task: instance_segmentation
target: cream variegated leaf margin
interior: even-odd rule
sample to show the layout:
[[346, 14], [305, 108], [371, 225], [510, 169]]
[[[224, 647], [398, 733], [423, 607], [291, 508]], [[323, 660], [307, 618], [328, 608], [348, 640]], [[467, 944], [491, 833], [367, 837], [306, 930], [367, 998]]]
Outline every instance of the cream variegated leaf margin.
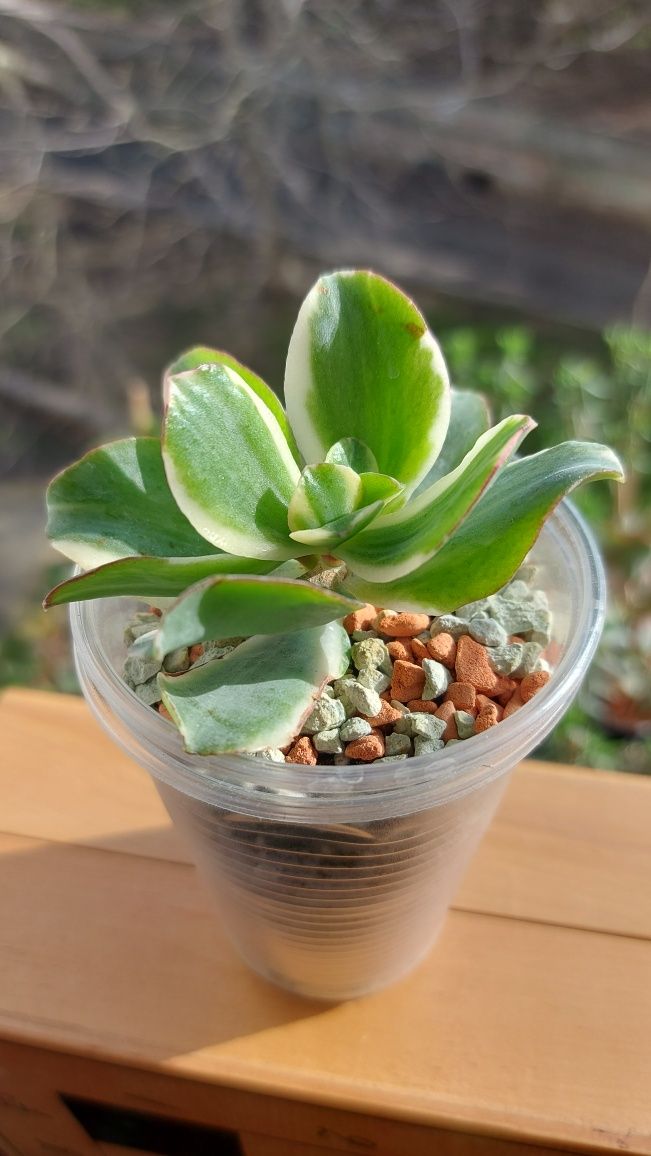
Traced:
[[285, 381], [285, 400], [289, 419], [301, 452], [309, 465], [322, 460], [334, 443], [346, 438], [358, 439], [368, 447], [376, 459], [379, 471], [400, 480], [407, 492], [414, 489], [432, 466], [443, 444], [449, 420], [450, 394], [447, 372], [441, 351], [414, 303], [387, 280], [369, 272], [337, 272], [320, 278], [302, 305], [289, 345]]
[[283, 431], [289, 447], [296, 461], [300, 463], [301, 459], [293, 434], [280, 400], [268, 385], [259, 376], [228, 353], [205, 346], [199, 346], [189, 349], [168, 366], [163, 376], [163, 398], [166, 405], [171, 378], [180, 374], [206, 365], [217, 364], [225, 366], [235, 371], [258, 396], [272, 413]]
[[266, 747], [283, 747], [297, 734], [325, 683], [344, 674], [348, 664], [350, 651], [348, 636], [339, 622], [329, 622], [324, 626], [248, 639], [229, 654], [178, 676], [158, 675], [164, 705], [180, 729], [187, 751], [198, 754], [250, 752]]
[[421, 610], [438, 615], [491, 594], [510, 579], [536, 540], [545, 521], [562, 498], [581, 483], [599, 478], [624, 479], [621, 463], [610, 449], [597, 443], [567, 442], [511, 463], [500, 471], [488, 490], [442, 548], [424, 565], [393, 581], [382, 583], [371, 582], [351, 572], [345, 583], [345, 591], [374, 604], [404, 610]]
[[287, 517], [289, 503], [301, 474], [277, 419], [255, 391], [229, 366], [214, 363], [169, 378], [163, 440], [163, 458], [169, 484], [178, 506], [203, 537], [227, 552], [246, 557], [286, 559], [301, 552], [290, 538]]
[[402, 510], [379, 518], [364, 531], [348, 541], [340, 551], [340, 556], [360, 577], [379, 582], [392, 581], [419, 567], [439, 549], [469, 513], [499, 469], [513, 453], [522, 439], [536, 424], [525, 415], [513, 415], [482, 435], [456, 469], [410, 500]]
[[202, 537], [179, 509], [170, 490], [163, 465], [159, 439], [151, 437], [132, 437], [113, 442], [93, 450], [57, 475], [49, 485], [47, 493], [47, 535], [60, 552], [87, 570], [129, 556], [198, 557], [218, 552], [210, 542]]
[[427, 475], [422, 479], [414, 493], [416, 497], [424, 490], [457, 467], [466, 454], [470, 452], [481, 435], [490, 428], [490, 411], [484, 395], [466, 390], [451, 388], [450, 394], [451, 404], [450, 418], [448, 428], [443, 446], [436, 460]]

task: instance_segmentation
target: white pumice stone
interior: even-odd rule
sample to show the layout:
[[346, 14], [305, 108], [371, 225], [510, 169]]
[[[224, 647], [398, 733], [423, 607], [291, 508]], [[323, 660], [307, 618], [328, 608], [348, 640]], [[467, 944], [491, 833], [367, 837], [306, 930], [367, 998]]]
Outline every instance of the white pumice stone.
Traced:
[[187, 670], [190, 665], [188, 647], [182, 647], [176, 649], [165, 656], [163, 660], [163, 669], [169, 673], [181, 673]]
[[412, 743], [409, 735], [393, 732], [386, 736], [385, 744], [386, 756], [409, 755], [412, 751]]
[[331, 698], [335, 698], [334, 688], [330, 685], [326, 685], [322, 691], [322, 697], [326, 696]]
[[522, 648], [522, 656], [519, 664], [513, 673], [516, 678], [522, 678], [534, 671], [537, 662], [540, 656], [541, 650], [540, 645], [534, 642], [525, 642]]
[[517, 580], [521, 580], [528, 584], [530, 584], [535, 578], [540, 568], [533, 563], [529, 562], [524, 562], [518, 569], [514, 577]]
[[433, 659], [423, 659], [422, 664], [422, 668], [425, 674], [425, 683], [422, 695], [422, 700], [434, 700], [444, 694], [453, 679], [452, 673], [441, 663]]
[[374, 690], [379, 694], [381, 694], [388, 689], [392, 681], [390, 676], [380, 671], [373, 668], [365, 668], [361, 670], [357, 680], [361, 685]]
[[303, 724], [302, 733], [309, 735], [314, 735], [320, 732], [339, 727], [345, 720], [346, 715], [344, 706], [338, 699], [323, 695], [315, 704], [310, 714]]
[[152, 706], [156, 703], [161, 701], [161, 692], [158, 686], [157, 675], [146, 682], [135, 686], [135, 693], [139, 700], [148, 706]]
[[456, 617], [465, 621], [469, 621], [476, 616], [486, 614], [488, 609], [489, 599], [485, 598], [470, 602], [459, 607], [456, 611]]
[[549, 662], [543, 657], [539, 657], [536, 662], [533, 669], [532, 673], [539, 672], [551, 673], [551, 666]]
[[549, 610], [549, 601], [547, 593], [543, 588], [534, 588], [531, 592], [531, 602], [536, 608]]
[[457, 639], [463, 635], [468, 634], [468, 623], [455, 615], [446, 614], [434, 619], [430, 628], [430, 636], [433, 637], [443, 632], [448, 633], [454, 638]]
[[374, 716], [380, 713], [382, 702], [377, 692], [370, 688], [365, 687], [353, 679], [340, 679], [335, 682], [335, 691], [344, 706], [346, 715], [351, 715], [357, 712], [370, 716]]
[[343, 747], [339, 735], [339, 731], [336, 727], [319, 732], [313, 736], [313, 741], [315, 749], [322, 753], [339, 754], [343, 753]]
[[252, 753], [254, 757], [260, 759], [277, 763], [285, 763], [286, 759], [284, 753], [278, 748], [267, 747]]
[[510, 600], [522, 601], [531, 599], [532, 591], [528, 583], [521, 579], [513, 579], [504, 589], [504, 596]]
[[404, 753], [387, 756], [386, 755], [374, 760], [372, 765], [376, 765], [376, 764], [393, 762], [398, 761], [402, 761], [408, 758], [408, 754]]
[[460, 740], [472, 737], [474, 733], [475, 718], [470, 712], [462, 711], [455, 711], [454, 718], [457, 729], [458, 736]]
[[374, 630], [357, 630], [352, 632], [351, 636], [354, 642], [360, 642], [369, 639], [378, 638], [378, 633]]
[[415, 712], [404, 718], [397, 721], [394, 726], [394, 734], [403, 734], [413, 738], [417, 736], [434, 740], [440, 739], [447, 725], [445, 721], [429, 713]]
[[458, 743], [462, 740], [455, 738], [451, 738], [446, 741], [445, 745], [446, 747], [453, 744]]
[[504, 646], [491, 648], [487, 652], [489, 662], [491, 667], [497, 674], [507, 676], [514, 672], [521, 663], [523, 655], [523, 644], [519, 643], [509, 643]]
[[370, 668], [380, 669], [390, 658], [386, 645], [381, 639], [376, 637], [357, 642], [352, 646], [352, 658], [359, 671]]
[[551, 639], [552, 627], [552, 616], [550, 610], [545, 608], [537, 608], [532, 611], [531, 616], [532, 626], [530, 630], [526, 632], [527, 641], [537, 643], [542, 646], [546, 646]]
[[390, 705], [402, 715], [405, 716], [409, 715], [411, 713], [409, 708], [406, 703], [400, 702], [397, 700], [390, 700]]
[[506, 631], [507, 635], [525, 633], [535, 628], [535, 616], [538, 612], [530, 604], [501, 597], [491, 605], [491, 615]]
[[356, 716], [350, 718], [341, 724], [339, 731], [339, 735], [342, 741], [347, 743], [366, 736], [370, 734], [372, 730], [371, 724], [367, 720]]
[[431, 739], [419, 736], [416, 736], [414, 740], [414, 752], [416, 756], [433, 753], [443, 748], [445, 744], [441, 739]]
[[498, 646], [505, 645], [508, 639], [508, 635], [502, 626], [495, 620], [483, 615], [477, 615], [470, 620], [469, 625], [469, 634], [475, 641], [485, 646]]
[[127, 683], [133, 687], [144, 684], [157, 675], [161, 668], [161, 662], [155, 659], [147, 659], [132, 655], [128, 655], [125, 661], [124, 668], [124, 678]]

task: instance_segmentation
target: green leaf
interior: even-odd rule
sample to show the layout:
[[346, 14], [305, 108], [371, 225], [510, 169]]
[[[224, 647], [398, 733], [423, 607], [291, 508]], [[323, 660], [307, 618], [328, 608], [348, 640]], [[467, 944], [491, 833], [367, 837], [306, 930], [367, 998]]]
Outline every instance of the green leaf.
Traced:
[[293, 540], [317, 552], [336, 552], [341, 544], [357, 534], [368, 525], [372, 523], [386, 506], [386, 501], [376, 501], [331, 521], [318, 528], [300, 530], [292, 532], [291, 536]]
[[466, 454], [470, 452], [479, 438], [490, 428], [490, 411], [486, 399], [480, 393], [452, 388], [450, 392], [451, 402], [450, 421], [442, 449], [432, 468], [413, 493], [416, 497], [425, 489], [457, 467]]
[[346, 542], [339, 555], [359, 577], [375, 582], [390, 582], [418, 568], [438, 551], [468, 515], [499, 469], [512, 454], [521, 440], [535, 425], [532, 419], [523, 415], [513, 415], [482, 435], [456, 469], [410, 500], [402, 510], [377, 519], [370, 527]]
[[285, 412], [279, 399], [273, 391], [257, 374], [226, 352], [198, 345], [179, 356], [166, 370], [163, 379], [163, 393], [166, 405], [169, 391], [169, 383], [172, 377], [206, 365], [220, 364], [232, 369], [243, 379], [265, 404], [275, 417], [284, 434], [290, 449], [297, 462], [301, 465], [301, 457]]
[[159, 675], [163, 703], [180, 729], [188, 752], [200, 754], [255, 751], [268, 746], [284, 746], [297, 734], [325, 683], [345, 673], [349, 655], [349, 639], [340, 624], [331, 622], [321, 627], [270, 636], [256, 636], [239, 645], [229, 654], [179, 676]]
[[412, 490], [431, 467], [443, 444], [449, 417], [449, 386], [443, 355], [414, 304], [391, 283], [370, 272], [338, 272], [320, 278], [303, 303], [290, 342], [286, 366], [285, 395], [288, 416], [306, 462], [321, 461], [333, 443], [350, 436], [365, 443], [376, 458], [379, 471], [396, 478]]
[[611, 478], [622, 482], [624, 476], [620, 462], [611, 450], [596, 443], [566, 442], [529, 457], [512, 462], [500, 472], [488, 491], [445, 545], [429, 562], [403, 577], [388, 583], [371, 583], [351, 574], [344, 585], [347, 591], [374, 604], [398, 609], [425, 610], [430, 613], [444, 613], [493, 593], [510, 579], [537, 538], [545, 520], [564, 496], [580, 483], [599, 478]]
[[328, 451], [325, 458], [326, 462], [350, 467], [358, 473], [371, 472], [378, 472], [378, 465], [375, 456], [366, 444], [356, 438], [348, 437], [341, 439], [333, 444]]
[[403, 491], [400, 483], [386, 475], [371, 473], [358, 474], [349, 467], [332, 463], [322, 463], [305, 468], [290, 503], [288, 517], [292, 539], [311, 548], [325, 549], [340, 543], [355, 534], [379, 515], [384, 507]]
[[155, 639], [154, 652], [160, 659], [175, 648], [226, 636], [242, 636], [283, 633], [307, 629], [343, 617], [358, 607], [359, 603], [333, 591], [304, 581], [297, 581], [285, 578], [225, 575], [205, 579], [186, 590], [164, 614]]
[[84, 568], [94, 567], [126, 556], [153, 555], [164, 557], [195, 557], [215, 552], [213, 545], [199, 534], [179, 509], [170, 490], [164, 470], [159, 440], [155, 438], [139, 437], [116, 441], [91, 451], [80, 460], [57, 475], [50, 484], [47, 493], [48, 520], [46, 533], [58, 550]]
[[219, 574], [265, 574], [275, 567], [275, 562], [256, 559], [247, 559], [219, 553], [202, 557], [184, 559], [147, 557], [129, 557], [109, 563], [60, 583], [49, 592], [44, 602], [45, 608], [61, 604], [98, 598], [121, 596], [135, 596], [150, 599], [157, 597], [174, 597], [202, 579]]
[[362, 484], [360, 476], [352, 469], [346, 466], [329, 463], [320, 463], [304, 469], [289, 504], [288, 523], [291, 531], [316, 528], [356, 509], [360, 503], [362, 492]]
[[358, 474], [349, 467], [331, 463], [320, 463], [305, 468], [290, 502], [288, 514], [288, 521], [293, 537], [295, 531], [318, 528], [375, 502], [386, 503], [402, 492], [402, 486], [395, 479], [382, 474], [372, 473]]
[[282, 560], [296, 555], [298, 549], [288, 536], [287, 507], [301, 474], [275, 416], [236, 371], [224, 365], [210, 365], [169, 378], [163, 442], [163, 456], [169, 483], [178, 505], [203, 536], [222, 549], [238, 555]]

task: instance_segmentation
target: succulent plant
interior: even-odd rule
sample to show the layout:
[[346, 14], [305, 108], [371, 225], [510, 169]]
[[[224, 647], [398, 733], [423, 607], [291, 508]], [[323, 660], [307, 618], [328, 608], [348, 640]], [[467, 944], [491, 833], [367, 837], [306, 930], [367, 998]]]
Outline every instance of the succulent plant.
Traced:
[[349, 640], [340, 620], [363, 601], [379, 606], [441, 614], [493, 593], [513, 576], [556, 504], [577, 484], [595, 478], [623, 478], [614, 452], [597, 443], [567, 442], [525, 458], [513, 457], [522, 439], [536, 425], [528, 415], [509, 416], [491, 428], [483, 397], [451, 388], [441, 351], [414, 303], [384, 278], [362, 270], [321, 276], [303, 303], [289, 345], [285, 381], [286, 412], [267, 384], [227, 353], [200, 347], [183, 354], [164, 374], [163, 438], [129, 437], [94, 450], [58, 475], [48, 489], [48, 534], [56, 547], [85, 571], [51, 590], [44, 605], [123, 595], [165, 606], [157, 631], [142, 643], [158, 659], [182, 646], [234, 636], [247, 639], [229, 653], [179, 675], [159, 675], [162, 698], [192, 753], [243, 752], [284, 745], [294, 736], [325, 683], [344, 674], [349, 661]]

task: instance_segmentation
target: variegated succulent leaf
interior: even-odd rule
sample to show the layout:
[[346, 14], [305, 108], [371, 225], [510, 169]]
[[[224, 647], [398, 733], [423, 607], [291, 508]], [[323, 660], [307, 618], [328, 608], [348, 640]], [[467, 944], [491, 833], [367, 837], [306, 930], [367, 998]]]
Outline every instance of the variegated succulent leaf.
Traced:
[[[285, 383], [286, 411], [267, 383], [227, 353], [199, 346], [181, 355], [165, 372], [163, 438], [128, 438], [94, 450], [55, 478], [48, 491], [48, 533], [54, 545], [82, 570], [49, 593], [45, 605], [124, 595], [165, 602], [164, 614], [148, 645], [159, 659], [173, 650], [220, 637], [245, 636], [248, 640], [228, 655], [180, 675], [160, 675], [162, 699], [192, 752], [248, 751], [287, 743], [296, 733], [324, 683], [344, 672], [349, 640], [338, 622], [363, 599], [385, 607], [440, 613], [494, 592], [513, 575], [557, 503], [576, 485], [600, 476], [623, 480], [621, 465], [610, 450], [595, 443], [566, 443], [530, 457], [513, 458], [522, 439], [535, 423], [524, 415], [510, 416], [491, 428], [486, 403], [480, 395], [451, 389], [440, 349], [415, 304], [390, 282], [368, 271], [342, 271], [321, 277], [303, 303], [289, 345]], [[340, 590], [325, 589], [308, 578], [339, 563], [345, 577]]]

